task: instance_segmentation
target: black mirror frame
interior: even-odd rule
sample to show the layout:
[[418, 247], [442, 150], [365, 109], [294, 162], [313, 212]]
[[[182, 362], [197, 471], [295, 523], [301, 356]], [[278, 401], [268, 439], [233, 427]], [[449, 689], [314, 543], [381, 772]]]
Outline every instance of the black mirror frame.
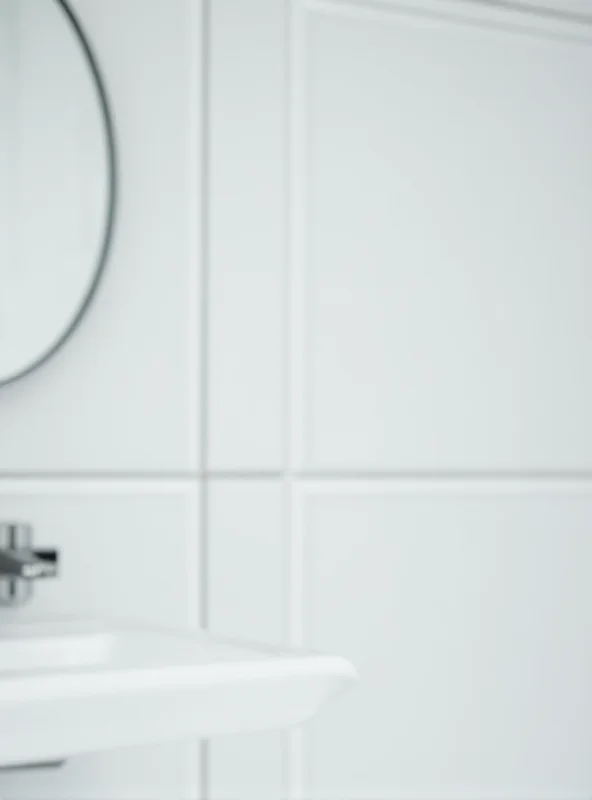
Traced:
[[94, 52], [68, 0], [52, 0], [60, 7], [78, 40], [92, 76], [102, 116], [107, 155], [108, 187], [107, 209], [103, 239], [92, 279], [83, 300], [71, 321], [61, 335], [38, 358], [23, 369], [6, 378], [0, 380], [0, 388], [11, 384], [37, 370], [55, 355], [75, 332], [93, 301], [105, 270], [113, 239], [116, 214], [118, 190], [117, 149], [112, 112], [104, 81]]

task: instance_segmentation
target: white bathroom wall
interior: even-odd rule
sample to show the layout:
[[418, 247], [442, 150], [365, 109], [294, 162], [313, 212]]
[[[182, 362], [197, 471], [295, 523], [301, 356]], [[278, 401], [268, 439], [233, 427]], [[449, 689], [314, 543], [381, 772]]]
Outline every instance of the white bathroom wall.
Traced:
[[[209, 622], [214, 630], [299, 644], [348, 655], [360, 670], [362, 684], [300, 731], [212, 741], [208, 776], [213, 798], [292, 798], [314, 800], [582, 800], [592, 794], [589, 666], [591, 662], [589, 563], [592, 460], [590, 341], [590, 176], [592, 26], [566, 12], [588, 10], [589, 2], [493, 3], [470, 0], [212, 0], [211, 11], [213, 154], [242, 153], [235, 173], [219, 168], [210, 174], [212, 197], [229, 192], [235, 174], [241, 226], [249, 241], [284, 236], [284, 253], [262, 283], [260, 262], [237, 244], [218, 219], [210, 228], [211, 331], [208, 372], [221, 407], [232, 410], [232, 442], [213, 425], [209, 454], [217, 473], [208, 490]], [[222, 381], [217, 365], [244, 358], [262, 393], [258, 413], [251, 413], [255, 390], [248, 377]], [[241, 349], [246, 318], [268, 337], [267, 347]], [[255, 131], [268, 160], [245, 164]], [[262, 416], [272, 392], [283, 386], [282, 404]], [[281, 370], [270, 354], [270, 341], [283, 343]], [[225, 312], [228, 297], [240, 298], [239, 306]], [[236, 196], [227, 205], [236, 220]]]
[[[209, 474], [207, 497], [208, 585], [208, 621], [211, 629], [222, 634], [278, 643], [286, 640], [285, 591], [288, 563], [285, 538], [288, 441], [286, 423], [289, 362], [286, 314], [289, 297], [286, 265], [289, 245], [286, 206], [287, 123], [286, 116], [286, 35], [289, 4], [276, 0], [214, 0], [208, 3], [209, 95], [206, 123], [208, 146], [209, 246], [208, 250], [207, 429], [206, 464]], [[211, 800], [275, 800], [284, 796], [285, 736], [273, 731], [218, 738], [209, 744], [207, 782]]]
[[581, 343], [589, 318], [582, 257], [590, 245], [585, 209], [592, 207], [592, 163], [583, 160], [592, 126], [592, 105], [586, 102], [592, 49], [549, 25], [537, 32], [529, 16], [511, 16], [490, 17], [476, 3], [471, 15], [451, 2], [448, 17], [420, 16], [385, 2], [382, 13], [371, 14], [364, 3], [335, 3], [313, 5], [306, 20], [306, 99], [302, 107], [310, 133], [306, 145], [303, 190], [306, 194], [306, 260], [302, 260], [302, 325], [307, 334], [301, 348], [303, 389], [298, 411], [302, 428], [300, 465], [312, 471], [475, 472], [552, 472], [592, 469], [592, 382]]
[[208, 469], [215, 471], [279, 471], [283, 463], [285, 340], [283, 326], [285, 287], [286, 231], [284, 179], [286, 151], [285, 122], [285, 88], [286, 72], [284, 38], [285, 4], [276, 0], [249, 0], [240, 4], [215, 0], [208, 4], [209, 94], [206, 128], [208, 137], [208, 340], [208, 418], [207, 435]]
[[[7, 514], [32, 519], [41, 541], [64, 550], [64, 579], [44, 586], [29, 612], [78, 608], [194, 627], [203, 619], [220, 634], [340, 651], [359, 666], [363, 683], [303, 730], [224, 737], [209, 743], [199, 775], [197, 742], [73, 759], [61, 773], [0, 777], [4, 799], [196, 797], [201, 783], [216, 800], [274, 800], [281, 798], [360, 800], [580, 800], [591, 795], [590, 739], [588, 533], [591, 513], [589, 318], [587, 313], [592, 110], [584, 77], [590, 70], [590, 29], [559, 14], [523, 13], [479, 0], [217, 0], [205, 4], [206, 50], [202, 51], [199, 0], [77, 0], [75, 6], [95, 46], [113, 100], [121, 159], [121, 203], [116, 240], [104, 284], [87, 319], [68, 347], [43, 370], [0, 394], [0, 501]], [[131, 586], [124, 562], [139, 555], [143, 571]], [[208, 89], [202, 119], [199, 68], [203, 55]], [[564, 3], [541, 2], [536, 9], [566, 10]], [[201, 209], [200, 186], [210, 201]]]
[[[21, 611], [0, 610], [0, 616], [53, 614], [105, 614], [180, 628], [198, 629], [201, 614], [200, 509], [200, 336], [200, 164], [201, 6], [199, 0], [75, 0], [72, 4], [94, 48], [112, 102], [119, 158], [119, 197], [115, 238], [105, 277], [86, 319], [58, 356], [33, 375], [0, 391], [0, 518], [29, 520], [34, 526], [38, 544], [58, 546], [62, 557], [61, 578], [38, 587], [33, 603]], [[4, 800], [39, 800], [59, 797], [74, 800], [151, 800], [161, 798], [195, 800], [199, 793], [200, 742], [185, 741], [71, 759], [62, 770], [0, 774], [0, 794]]]
[[[224, 635], [271, 643], [282, 643], [284, 631], [284, 610], [282, 600], [286, 575], [286, 556], [282, 534], [284, 523], [284, 493], [280, 480], [239, 479], [216, 479], [210, 482], [208, 494], [209, 584], [209, 622], [212, 629]], [[229, 800], [233, 798], [252, 797], [258, 800], [275, 800], [282, 795], [282, 736], [274, 731], [223, 737], [210, 742], [209, 787], [212, 800]]]

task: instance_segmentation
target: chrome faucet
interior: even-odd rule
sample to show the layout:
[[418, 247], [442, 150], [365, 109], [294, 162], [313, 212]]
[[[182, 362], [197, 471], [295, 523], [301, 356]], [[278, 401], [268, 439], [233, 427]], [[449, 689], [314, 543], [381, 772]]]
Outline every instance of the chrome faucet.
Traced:
[[0, 605], [16, 606], [24, 603], [31, 597], [34, 580], [57, 577], [59, 555], [56, 549], [33, 549], [33, 530], [30, 524], [17, 522], [0, 522]]

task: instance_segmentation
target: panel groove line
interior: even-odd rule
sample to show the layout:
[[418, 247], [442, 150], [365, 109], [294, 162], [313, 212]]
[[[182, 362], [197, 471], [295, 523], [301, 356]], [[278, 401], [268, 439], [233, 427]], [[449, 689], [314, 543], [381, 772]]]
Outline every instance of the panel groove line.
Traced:
[[284, 480], [289, 484], [294, 481], [394, 481], [409, 481], [474, 482], [494, 480], [507, 483], [525, 481], [558, 482], [573, 481], [592, 482], [592, 473], [588, 471], [545, 471], [535, 472], [526, 470], [516, 471], [457, 471], [453, 470], [437, 471], [343, 470], [291, 470], [261, 471], [255, 470], [224, 470], [189, 472], [76, 472], [14, 472], [0, 473], [0, 482], [11, 481], [25, 484], [29, 482], [59, 482], [73, 484], [80, 482], [101, 484], [107, 481], [120, 481], [125, 483], [148, 484], [192, 483], [216, 480], [241, 480], [253, 482], [271, 480]]
[[48, 476], [41, 479], [34, 477], [23, 479], [1, 478], [0, 483], [0, 495], [5, 494], [23, 495], [36, 494], [47, 496], [63, 494], [78, 496], [88, 495], [93, 496], [106, 494], [119, 495], [135, 494], [144, 496], [183, 495], [197, 486], [194, 478], [143, 478], [131, 477], [124, 481], [119, 476], [87, 477], [64, 477]]
[[199, 425], [201, 433], [200, 440], [200, 472], [202, 501], [201, 510], [201, 547], [202, 551], [201, 596], [202, 600], [200, 618], [202, 627], [208, 628], [208, 556], [207, 469], [209, 454], [209, 426], [210, 414], [208, 388], [209, 384], [209, 332], [210, 318], [209, 311], [210, 227], [210, 174], [209, 170], [210, 148], [210, 117], [211, 99], [210, 95], [211, 65], [210, 41], [211, 37], [211, 12], [209, 0], [204, 0], [201, 4], [201, 82], [200, 90], [201, 130], [200, 152], [201, 158], [202, 192], [202, 204], [201, 221], [202, 235], [200, 256], [201, 260], [201, 299], [202, 323], [200, 355], [201, 359], [200, 368], [202, 392]]
[[556, 12], [546, 9], [501, 3], [490, 3], [477, 0], [418, 0], [412, 3], [401, 0], [305, 0], [308, 11], [330, 14], [343, 15], [394, 22], [397, 18], [406, 17], [410, 20], [437, 21], [468, 25], [477, 25], [526, 34], [580, 41], [588, 44], [592, 39], [592, 17], [566, 12]]
[[287, 388], [288, 406], [286, 411], [287, 439], [285, 468], [289, 473], [299, 469], [303, 462], [305, 378], [306, 327], [305, 322], [305, 286], [304, 275], [307, 248], [306, 225], [307, 212], [305, 200], [306, 188], [304, 175], [307, 161], [306, 146], [306, 40], [305, 31], [307, 10], [303, 0], [291, 0], [287, 51], [289, 64], [288, 68], [287, 107], [288, 149], [287, 191], [288, 205], [288, 240], [289, 254], [287, 292], [287, 331], [288, 353]]
[[[286, 23], [286, 42], [287, 80], [285, 113], [286, 117], [287, 157], [286, 169], [287, 271], [285, 309], [286, 343], [287, 354], [285, 375], [284, 486], [285, 618], [285, 638], [288, 645], [298, 647], [302, 640], [303, 608], [302, 595], [303, 591], [302, 568], [303, 542], [302, 527], [295, 518], [294, 489], [297, 468], [302, 464], [304, 425], [303, 405], [305, 376], [304, 363], [305, 344], [303, 267], [306, 251], [306, 223], [304, 169], [306, 163], [305, 140], [306, 123], [305, 76], [306, 61], [305, 44], [306, 7], [303, 0], [288, 0], [288, 13]], [[284, 734], [283, 751], [283, 780], [285, 800], [304, 800], [303, 730], [296, 729]]]
[[[200, 79], [199, 84], [200, 134], [199, 147], [201, 178], [201, 213], [200, 272], [201, 312], [200, 369], [202, 402], [198, 427], [200, 431], [199, 443], [200, 483], [200, 519], [199, 542], [200, 546], [199, 601], [199, 624], [202, 629], [208, 629], [210, 618], [210, 606], [209, 509], [209, 499], [207, 471], [209, 452], [209, 400], [210, 288], [210, 141], [211, 99], [210, 95], [211, 73], [211, 11], [210, 0], [200, 0]], [[199, 769], [199, 800], [208, 800], [211, 794], [211, 755], [209, 741], [201, 740], [198, 747]]]
[[425, 481], [430, 482], [439, 481], [444, 483], [457, 482], [478, 482], [494, 480], [505, 483], [527, 481], [553, 482], [578, 481], [585, 483], [592, 483], [592, 474], [588, 471], [531, 471], [527, 470], [505, 471], [486, 471], [482, 470], [466, 471], [447, 470], [443, 471], [424, 470], [426, 471], [348, 470], [339, 471], [331, 470], [307, 470], [293, 473], [293, 477], [300, 480], [359, 481], [363, 482], [374, 481]]

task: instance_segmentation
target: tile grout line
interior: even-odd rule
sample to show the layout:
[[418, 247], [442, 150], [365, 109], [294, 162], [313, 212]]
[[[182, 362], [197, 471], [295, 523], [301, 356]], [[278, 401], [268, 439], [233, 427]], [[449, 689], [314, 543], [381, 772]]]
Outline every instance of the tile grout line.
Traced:
[[116, 481], [132, 483], [159, 483], [166, 484], [202, 481], [231, 481], [235, 480], [266, 481], [281, 480], [295, 482], [358, 482], [363, 483], [386, 482], [396, 483], [417, 482], [435, 482], [476, 484], [486, 481], [498, 481], [506, 484], [528, 482], [564, 483], [569, 482], [592, 483], [592, 472], [585, 470], [543, 471], [480, 471], [476, 472], [452, 471], [324, 471], [280, 469], [272, 470], [245, 470], [140, 471], [84, 470], [75, 472], [65, 471], [0, 471], [0, 480], [18, 483], [34, 482], [43, 483], [101, 484]]
[[210, 207], [209, 203], [210, 187], [209, 159], [210, 155], [210, 45], [209, 39], [210, 19], [210, 0], [202, 0], [201, 29], [201, 95], [200, 99], [201, 117], [201, 204], [200, 227], [201, 239], [200, 258], [201, 290], [200, 307], [201, 316], [200, 337], [200, 363], [198, 367], [200, 378], [201, 402], [199, 412], [199, 460], [200, 466], [197, 475], [202, 491], [201, 515], [203, 524], [201, 533], [203, 556], [201, 577], [203, 586], [200, 611], [202, 626], [207, 627], [209, 620], [207, 581], [207, 498], [206, 484], [209, 474], [207, 468], [209, 453], [209, 313]]
[[[199, 162], [198, 177], [200, 182], [199, 193], [201, 204], [199, 220], [200, 252], [200, 308], [201, 316], [199, 350], [200, 362], [197, 368], [200, 379], [199, 437], [198, 446], [200, 470], [198, 475], [199, 487], [199, 532], [200, 550], [198, 575], [199, 587], [199, 623], [201, 628], [208, 628], [210, 623], [209, 548], [209, 500], [207, 467], [209, 454], [209, 334], [210, 256], [210, 123], [211, 101], [210, 93], [211, 63], [211, 0], [202, 0], [199, 4], [199, 44], [201, 51], [199, 62], [199, 85], [197, 103], [200, 116]], [[198, 747], [199, 775], [198, 800], [207, 800], [211, 795], [211, 757], [209, 740], [201, 739]]]
[[[291, 302], [292, 244], [293, 226], [291, 220], [292, 213], [290, 192], [291, 182], [291, 156], [290, 107], [291, 97], [289, 56], [290, 52], [291, 8], [292, 0], [284, 0], [284, 94], [283, 119], [284, 141], [283, 161], [284, 223], [284, 261], [282, 293], [282, 305], [283, 351], [281, 379], [282, 383], [282, 418], [281, 422], [282, 462], [281, 478], [282, 482], [282, 495], [281, 546], [282, 558], [281, 593], [280, 600], [282, 604], [282, 639], [284, 645], [288, 645], [290, 640], [290, 609], [289, 596], [291, 580], [290, 571], [291, 513], [291, 482], [290, 478], [291, 452], [291, 418], [292, 414], [291, 391], [292, 387], [291, 364], [291, 335], [290, 328], [292, 315]], [[281, 762], [280, 768], [282, 795], [289, 799], [289, 780], [290, 732], [280, 731]]]
[[[285, 173], [286, 257], [284, 310], [285, 352], [284, 392], [285, 396], [284, 421], [284, 461], [283, 465], [284, 499], [284, 639], [291, 648], [302, 645], [303, 612], [302, 601], [303, 588], [302, 561], [302, 526], [296, 524], [297, 507], [295, 489], [296, 464], [300, 463], [300, 435], [299, 426], [301, 415], [299, 399], [303, 390], [302, 383], [300, 350], [302, 346], [300, 285], [303, 258], [302, 189], [302, 88], [302, 27], [305, 10], [301, 0], [285, 0], [284, 42], [285, 46]], [[288, 800], [298, 800], [303, 794], [302, 728], [284, 733], [282, 742], [283, 762], [283, 793]]]

